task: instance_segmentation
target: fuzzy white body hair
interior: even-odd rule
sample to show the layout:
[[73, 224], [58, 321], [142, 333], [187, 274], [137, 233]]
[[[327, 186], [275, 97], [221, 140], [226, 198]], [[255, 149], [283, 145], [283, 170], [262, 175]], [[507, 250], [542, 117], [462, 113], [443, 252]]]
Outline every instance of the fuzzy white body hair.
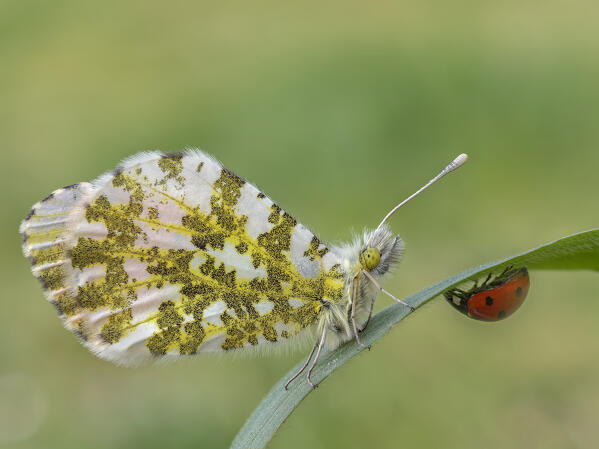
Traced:
[[[377, 292], [377, 287], [365, 276], [361, 273], [362, 267], [360, 260], [361, 253], [369, 247], [378, 249], [380, 253], [380, 260], [378, 265], [369, 272], [377, 281], [381, 281], [399, 262], [404, 252], [405, 246], [403, 241], [399, 235], [394, 235], [387, 226], [384, 225], [373, 231], [365, 230], [361, 235], [357, 235], [352, 242], [330, 248], [342, 259], [342, 269], [345, 278], [344, 293], [343, 299], [339, 302], [328, 306], [318, 324], [317, 328], [319, 336], [327, 327], [327, 337], [326, 344], [329, 349], [333, 349], [345, 342], [355, 338], [351, 318], [352, 299], [354, 302], [359, 329], [363, 321], [368, 315]], [[359, 278], [359, 290], [356, 298], [352, 298], [352, 284]]]

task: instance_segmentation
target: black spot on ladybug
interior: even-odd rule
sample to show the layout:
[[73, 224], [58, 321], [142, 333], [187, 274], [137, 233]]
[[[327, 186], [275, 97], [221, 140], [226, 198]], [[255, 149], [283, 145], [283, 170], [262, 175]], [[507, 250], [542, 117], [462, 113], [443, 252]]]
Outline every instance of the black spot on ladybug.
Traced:
[[486, 299], [486, 304], [487, 306], [491, 306], [493, 303], [493, 298], [491, 296], [487, 296]]
[[523, 292], [522, 288], [521, 287], [517, 287], [516, 291], [516, 295], [517, 297], [521, 297]]
[[498, 317], [499, 319], [503, 319], [506, 315], [506, 312], [502, 310], [498, 313]]

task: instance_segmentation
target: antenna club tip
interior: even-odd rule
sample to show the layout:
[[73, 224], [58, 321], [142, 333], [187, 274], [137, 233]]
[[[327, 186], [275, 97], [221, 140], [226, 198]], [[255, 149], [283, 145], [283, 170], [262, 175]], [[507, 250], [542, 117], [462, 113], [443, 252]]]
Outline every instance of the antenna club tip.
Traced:
[[447, 168], [448, 171], [452, 171], [458, 168], [464, 164], [468, 159], [468, 155], [464, 153], [463, 153], [458, 156], [451, 162]]
[[465, 153], [463, 153], [461, 154], [455, 158], [454, 162], [458, 167], [462, 165], [468, 160], [468, 155]]

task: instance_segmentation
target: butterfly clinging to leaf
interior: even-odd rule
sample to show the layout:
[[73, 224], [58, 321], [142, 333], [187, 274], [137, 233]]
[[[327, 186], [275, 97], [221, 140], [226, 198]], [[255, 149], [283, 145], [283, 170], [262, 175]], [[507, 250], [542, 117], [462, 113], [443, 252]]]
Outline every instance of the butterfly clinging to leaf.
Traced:
[[250, 183], [225, 168], [212, 157], [196, 149], [177, 154], [142, 153], [127, 159], [114, 170], [89, 183], [84, 182], [59, 189], [35, 205], [21, 225], [24, 255], [30, 260], [33, 273], [42, 283], [48, 300], [55, 305], [66, 327], [78, 335], [85, 346], [100, 357], [124, 365], [209, 352], [228, 351], [292, 341], [305, 332], [313, 332], [316, 340], [305, 366], [292, 380], [310, 365], [308, 380], [323, 347], [333, 348], [353, 338], [361, 345], [360, 333], [369, 322], [377, 290], [406, 305], [379, 286], [380, 279], [399, 261], [404, 248], [403, 242], [385, 223], [396, 210], [423, 190], [467, 160], [466, 154], [459, 156], [423, 188], [391, 210], [376, 229], [343, 246], [326, 246], [311, 232]]

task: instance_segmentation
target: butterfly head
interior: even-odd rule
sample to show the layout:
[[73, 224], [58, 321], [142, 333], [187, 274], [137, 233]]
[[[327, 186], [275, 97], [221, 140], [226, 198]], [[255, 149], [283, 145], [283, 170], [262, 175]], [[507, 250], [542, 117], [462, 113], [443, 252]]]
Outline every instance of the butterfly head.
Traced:
[[384, 225], [371, 232], [365, 233], [362, 247], [359, 257], [360, 267], [376, 276], [381, 276], [385, 274], [394, 266], [398, 263], [402, 256], [405, 248], [404, 243], [399, 235], [394, 235], [386, 225]]
[[360, 264], [365, 270], [370, 271], [374, 269], [379, 265], [381, 256], [380, 252], [377, 248], [367, 247], [360, 255]]

